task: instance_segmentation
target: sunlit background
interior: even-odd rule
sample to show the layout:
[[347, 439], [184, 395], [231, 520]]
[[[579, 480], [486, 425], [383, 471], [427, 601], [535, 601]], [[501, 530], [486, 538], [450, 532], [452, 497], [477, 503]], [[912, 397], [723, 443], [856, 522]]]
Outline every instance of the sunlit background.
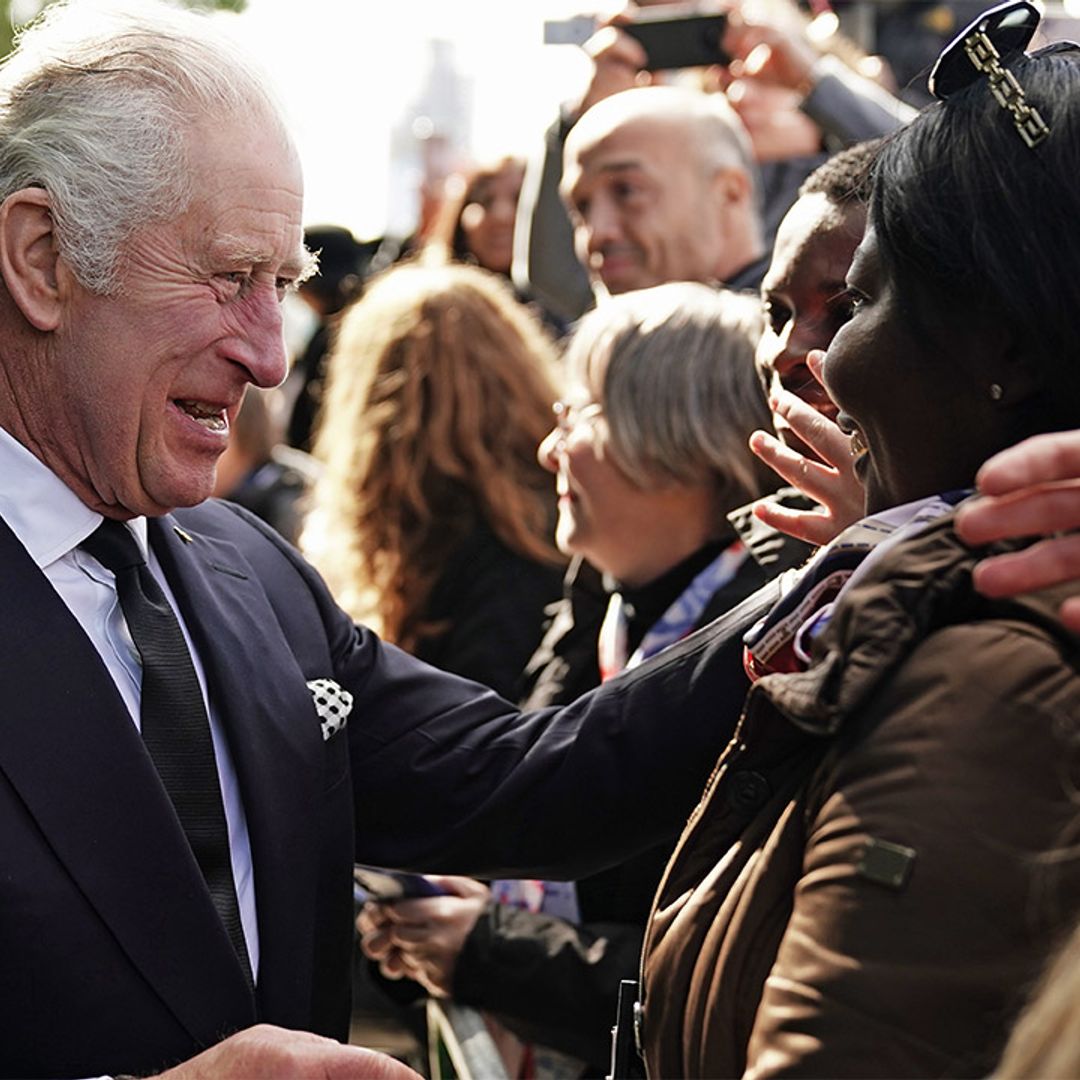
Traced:
[[[573, 45], [544, 45], [544, 21], [563, 20], [585, 12], [602, 16], [625, 6], [623, 0], [186, 0], [203, 6], [244, 9], [214, 13], [268, 69], [289, 114], [305, 167], [307, 190], [305, 224], [343, 224], [362, 239], [410, 233], [418, 223], [421, 186], [465, 164], [506, 155], [535, 153], [561, 102], [582, 90], [588, 75], [588, 63]], [[44, 0], [0, 0], [0, 11], [19, 23], [39, 12]], [[1050, 13], [1080, 17], [1080, 0], [1058, 0], [1038, 4]]]
[[579, 3], [554, 0], [249, 0], [242, 14], [219, 13], [214, 16], [231, 24], [272, 75], [290, 115], [307, 176], [306, 222], [344, 224], [361, 238], [408, 233], [416, 225], [419, 188], [425, 173], [436, 175], [468, 160], [535, 151], [561, 100], [582, 87], [588, 68], [578, 48], [543, 45], [543, 22], [578, 13]]
[[[215, 16], [235, 22], [244, 40], [270, 69], [291, 114], [307, 175], [307, 223], [332, 222], [347, 225], [361, 238], [411, 232], [417, 220], [419, 186], [425, 170], [434, 175], [470, 158], [483, 160], [509, 153], [534, 154], [561, 101], [582, 89], [589, 68], [581, 51], [570, 45], [543, 45], [543, 24], [585, 12], [607, 14], [625, 5], [619, 0], [249, 0], [243, 14]], [[1080, 16], [1080, 0], [1039, 4], [1050, 13]]]

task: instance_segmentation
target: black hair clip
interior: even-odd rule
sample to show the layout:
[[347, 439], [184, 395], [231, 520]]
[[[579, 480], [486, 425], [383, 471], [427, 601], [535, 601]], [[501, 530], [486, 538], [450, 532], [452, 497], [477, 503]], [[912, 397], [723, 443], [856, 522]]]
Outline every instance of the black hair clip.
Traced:
[[981, 75], [985, 75], [995, 99], [1010, 115], [1014, 126], [1028, 148], [1034, 148], [1050, 134], [1050, 129], [1035, 107], [1027, 102], [1024, 88], [1006, 65], [1020, 56], [1035, 58], [1055, 52], [1080, 49], [1076, 43], [1061, 40], [1028, 55], [1025, 50], [1035, 33], [1041, 18], [1039, 10], [1026, 0], [1009, 0], [983, 13], [945, 48], [934, 65], [928, 80], [929, 92], [942, 101], [972, 83]]
[[1050, 129], [1036, 108], [1027, 103], [1024, 89], [1014, 75], [1003, 66], [1000, 54], [987, 34], [981, 31], [975, 31], [965, 38], [963, 45], [965, 52], [974, 68], [987, 76], [991, 91], [997, 102], [1011, 114], [1013, 124], [1027, 146], [1033, 149], [1050, 134]]

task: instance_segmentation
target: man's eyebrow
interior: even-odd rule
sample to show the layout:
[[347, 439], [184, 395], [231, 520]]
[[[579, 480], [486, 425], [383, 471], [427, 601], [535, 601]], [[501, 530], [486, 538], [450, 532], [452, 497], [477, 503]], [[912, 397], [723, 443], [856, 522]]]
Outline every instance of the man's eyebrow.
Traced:
[[290, 260], [285, 263], [282, 268], [282, 274], [292, 279], [294, 284], [297, 285], [316, 275], [319, 270], [319, 252], [312, 252], [306, 245], [302, 245], [298, 253]]
[[623, 161], [617, 160], [603, 163], [598, 167], [597, 171], [603, 173], [613, 173], [642, 170], [644, 166], [639, 159], [632, 159]]
[[[266, 249], [229, 235], [223, 235], [217, 239], [213, 247], [215, 257], [231, 265], [240, 265], [263, 266], [274, 262], [274, 256]], [[318, 272], [318, 255], [309, 250], [304, 244], [293, 255], [282, 262], [279, 269], [280, 276], [287, 277], [298, 283], [307, 279]]]
[[560, 191], [564, 199], [572, 200], [583, 187], [591, 187], [590, 181], [595, 179], [597, 174], [607, 176], [646, 171], [641, 161], [636, 159], [622, 161], [604, 162], [593, 169], [583, 168], [579, 169], [578, 175], [570, 185], [560, 184]]
[[223, 234], [217, 237], [212, 245], [212, 252], [215, 257], [231, 264], [240, 264], [261, 265], [269, 261], [271, 257], [265, 248], [256, 246], [247, 241], [227, 234]]

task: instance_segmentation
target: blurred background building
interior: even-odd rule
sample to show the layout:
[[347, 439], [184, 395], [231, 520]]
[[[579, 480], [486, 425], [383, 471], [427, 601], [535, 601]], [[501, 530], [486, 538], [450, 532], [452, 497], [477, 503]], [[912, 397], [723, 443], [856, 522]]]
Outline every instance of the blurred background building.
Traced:
[[[390, 235], [404, 238], [426, 223], [443, 176], [468, 162], [534, 153], [560, 102], [581, 91], [589, 66], [579, 48], [543, 44], [543, 22], [587, 14], [605, 16], [624, 6], [623, 0], [303, 0], [189, 0], [189, 6], [208, 8], [260, 58], [273, 77], [291, 119], [307, 175], [306, 223], [340, 223], [362, 240]], [[899, 89], [916, 103], [927, 61], [974, 15], [994, 0], [797, 0], [806, 13], [834, 22], [869, 52], [886, 51], [892, 63]], [[44, 5], [43, 0], [0, 0], [0, 51], [7, 52], [13, 24], [32, 18]], [[1080, 0], [1052, 0], [1041, 5], [1056, 20], [1080, 20]], [[742, 0], [748, 7], [770, 0]]]

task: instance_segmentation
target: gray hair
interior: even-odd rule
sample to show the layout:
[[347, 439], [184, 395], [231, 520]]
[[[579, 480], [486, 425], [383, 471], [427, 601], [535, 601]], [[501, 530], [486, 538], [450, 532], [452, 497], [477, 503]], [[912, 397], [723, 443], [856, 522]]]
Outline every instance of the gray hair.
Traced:
[[48, 193], [60, 251], [83, 287], [102, 293], [117, 289], [121, 248], [125, 240], [144, 226], [176, 217], [186, 209], [193, 195], [186, 161], [188, 132], [200, 118], [259, 112], [280, 122], [280, 113], [261, 74], [206, 17], [148, 0], [125, 3], [59, 3], [19, 36], [17, 50], [0, 65], [0, 200], [25, 187], [41, 187]]
[[749, 435], [758, 428], [771, 429], [771, 418], [754, 366], [754, 353], [763, 323], [758, 299], [696, 283], [672, 283], [613, 296], [581, 319], [564, 354], [570, 378], [583, 384], [601, 406], [609, 434], [607, 449], [614, 462], [637, 487], [648, 488], [667, 482], [716, 483], [723, 513], [776, 488], [778, 480], [748, 449]]

